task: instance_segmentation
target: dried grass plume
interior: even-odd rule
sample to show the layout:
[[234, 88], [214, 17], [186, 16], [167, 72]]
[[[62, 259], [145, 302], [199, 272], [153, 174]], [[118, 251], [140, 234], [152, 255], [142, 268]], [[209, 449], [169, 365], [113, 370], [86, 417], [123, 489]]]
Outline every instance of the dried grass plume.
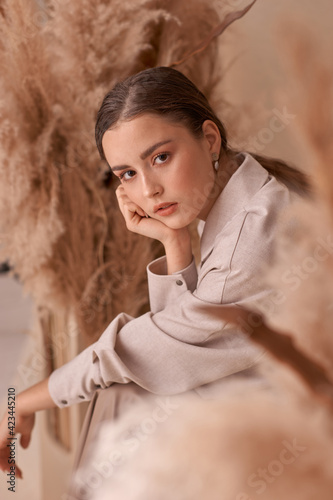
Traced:
[[[127, 232], [117, 206], [114, 182], [98, 157], [94, 141], [94, 126], [96, 113], [103, 96], [117, 81], [148, 67], [167, 65], [178, 59], [209, 34], [220, 18], [221, 2], [211, 2], [209, 6], [202, 0], [189, 2], [171, 0], [105, 1], [75, 0], [68, 2], [49, 0], [41, 10], [33, 0], [2, 0], [0, 14], [0, 86], [2, 98], [0, 102], [0, 219], [1, 259], [8, 259], [25, 287], [34, 297], [38, 306], [46, 307], [58, 314], [74, 312], [78, 325], [87, 342], [95, 341], [114, 316], [123, 311], [136, 316], [148, 309], [145, 265], [161, 252], [159, 244]], [[222, 65], [219, 59], [219, 42], [215, 40], [204, 53], [186, 61], [181, 68], [209, 97], [221, 79]]]

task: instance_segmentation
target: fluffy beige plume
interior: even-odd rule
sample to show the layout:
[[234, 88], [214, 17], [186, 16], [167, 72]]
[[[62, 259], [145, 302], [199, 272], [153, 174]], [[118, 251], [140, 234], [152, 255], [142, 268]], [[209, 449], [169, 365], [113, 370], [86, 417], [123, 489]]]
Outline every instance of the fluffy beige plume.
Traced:
[[101, 428], [96, 448], [91, 453], [88, 467], [77, 474], [78, 499], [101, 500], [143, 500], [221, 500], [279, 500], [286, 498], [296, 500], [331, 499], [333, 480], [329, 465], [333, 458], [332, 441], [326, 438], [332, 427], [327, 417], [319, 408], [303, 407], [272, 394], [232, 391], [219, 401], [203, 401], [196, 397], [178, 398], [154, 397], [149, 405], [137, 405], [117, 422], [106, 424]]
[[303, 147], [308, 159], [307, 168], [312, 180], [314, 194], [311, 200], [298, 203], [288, 216], [290, 222], [285, 227], [281, 235], [277, 258], [277, 264], [270, 274], [270, 280], [279, 291], [268, 307], [271, 311], [271, 324], [279, 329], [291, 332], [299, 348], [323, 366], [333, 381], [333, 342], [332, 337], [333, 311], [333, 150], [332, 142], [333, 128], [333, 73], [329, 55], [315, 42], [294, 27], [294, 36], [288, 37], [288, 50], [292, 57], [295, 88], [290, 94], [297, 111], [297, 122]]
[[[221, 2], [207, 4], [202, 0], [190, 2], [168, 0], [108, 1], [74, 0], [70, 2], [50, 0], [40, 10], [33, 0], [2, 0], [0, 14], [0, 86], [1, 90], [0, 115], [0, 211], [1, 258], [8, 258], [28, 291], [33, 294], [38, 305], [45, 306], [59, 314], [74, 310], [80, 329], [91, 341], [98, 337], [110, 320], [122, 310], [136, 316], [148, 308], [145, 265], [161, 252], [159, 245], [126, 231], [114, 194], [114, 182], [99, 159], [94, 142], [94, 125], [96, 113], [103, 96], [118, 80], [147, 67], [170, 64], [181, 57], [207, 36], [219, 21]], [[188, 60], [180, 67], [209, 97], [221, 79], [222, 66], [216, 39], [204, 52]]]

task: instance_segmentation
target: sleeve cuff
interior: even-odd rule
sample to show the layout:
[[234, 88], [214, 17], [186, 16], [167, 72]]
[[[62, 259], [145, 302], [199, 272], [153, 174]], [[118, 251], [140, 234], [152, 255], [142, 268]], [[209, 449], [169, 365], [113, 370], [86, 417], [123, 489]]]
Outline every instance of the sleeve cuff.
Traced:
[[48, 387], [50, 395], [57, 407], [63, 408], [85, 401], [90, 401], [96, 391], [100, 386], [95, 385], [91, 382], [91, 387], [84, 387], [84, 377], [80, 377], [80, 373], [82, 370], [82, 366], [86, 366], [93, 370], [92, 355], [92, 346], [89, 346], [88, 348], [77, 355], [74, 359], [52, 372], [49, 378]]
[[166, 257], [164, 256], [149, 264], [147, 268], [149, 295], [151, 310], [154, 313], [161, 311], [172, 301], [177, 299], [186, 291], [194, 292], [197, 282], [197, 271], [194, 258], [192, 258], [191, 264], [182, 270], [170, 275], [167, 274], [167, 268]]

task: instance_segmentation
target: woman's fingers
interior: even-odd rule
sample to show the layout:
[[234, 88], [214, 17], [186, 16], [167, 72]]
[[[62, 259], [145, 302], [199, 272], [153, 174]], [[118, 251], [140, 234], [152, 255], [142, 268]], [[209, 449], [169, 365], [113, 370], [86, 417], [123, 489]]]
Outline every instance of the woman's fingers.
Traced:
[[126, 221], [129, 219], [131, 220], [135, 214], [137, 214], [141, 217], [145, 217], [146, 215], [143, 209], [130, 200], [126, 194], [125, 194], [123, 186], [119, 186], [116, 191], [116, 193], [120, 209]]
[[23, 479], [23, 475], [22, 471], [17, 465], [16, 463], [15, 468], [16, 475], [19, 479]]
[[27, 448], [29, 446], [31, 438], [31, 431], [30, 433], [22, 434], [20, 439], [20, 443], [23, 448]]
[[170, 233], [174, 232], [162, 222], [153, 218], [148, 218], [144, 210], [132, 201], [126, 194], [123, 186], [121, 185], [117, 188], [116, 193], [120, 209], [125, 219], [127, 229], [138, 234], [155, 239], [163, 243], [166, 240], [170, 239]]
[[[9, 436], [11, 437], [7, 438], [5, 442], [1, 442], [0, 447], [0, 470], [6, 474], [7, 473], [11, 473], [13, 469], [11, 468], [12, 466], [12, 461], [10, 453], [10, 449], [8, 445], [15, 436]], [[23, 475], [21, 470], [18, 466], [16, 460], [15, 462], [15, 473], [16, 477], [22, 479]]]
[[141, 217], [145, 217], [146, 214], [145, 213], [141, 208], [133, 203], [130, 203], [126, 205], [126, 210], [127, 208], [128, 212], [140, 215]]

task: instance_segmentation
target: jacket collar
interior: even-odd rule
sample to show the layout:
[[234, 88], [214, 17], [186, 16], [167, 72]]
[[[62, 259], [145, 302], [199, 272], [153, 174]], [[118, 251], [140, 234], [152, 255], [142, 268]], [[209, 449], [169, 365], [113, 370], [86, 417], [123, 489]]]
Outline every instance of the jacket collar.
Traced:
[[232, 218], [243, 209], [260, 188], [266, 183], [269, 176], [268, 172], [248, 153], [240, 153], [244, 160], [232, 176], [212, 207], [204, 224], [200, 245], [201, 251], [201, 262], [205, 261], [214, 246], [215, 238]]

